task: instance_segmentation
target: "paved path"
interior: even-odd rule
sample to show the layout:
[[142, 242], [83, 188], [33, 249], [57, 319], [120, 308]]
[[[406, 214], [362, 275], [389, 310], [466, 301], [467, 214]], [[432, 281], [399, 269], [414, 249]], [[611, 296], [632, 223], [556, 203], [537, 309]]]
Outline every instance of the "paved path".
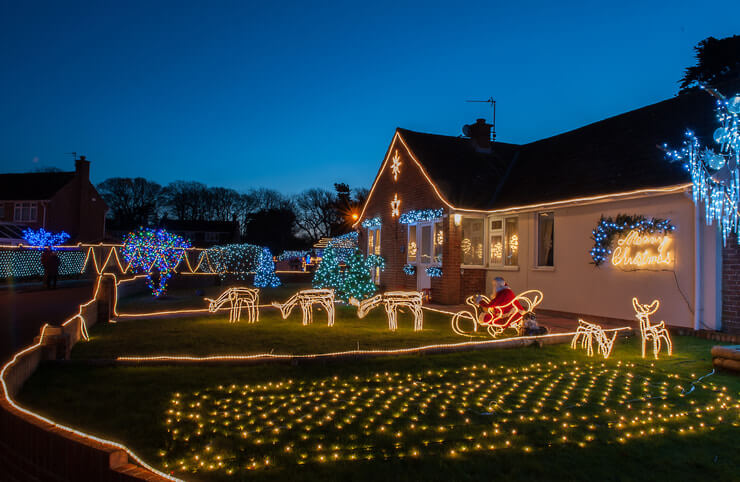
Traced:
[[4, 363], [13, 353], [33, 342], [33, 338], [38, 334], [41, 326], [46, 322], [56, 326], [77, 312], [79, 305], [92, 297], [93, 282], [85, 280], [74, 281], [60, 281], [56, 290], [45, 290], [40, 283], [36, 285], [26, 284], [14, 287], [5, 287], [0, 290], [0, 362]]

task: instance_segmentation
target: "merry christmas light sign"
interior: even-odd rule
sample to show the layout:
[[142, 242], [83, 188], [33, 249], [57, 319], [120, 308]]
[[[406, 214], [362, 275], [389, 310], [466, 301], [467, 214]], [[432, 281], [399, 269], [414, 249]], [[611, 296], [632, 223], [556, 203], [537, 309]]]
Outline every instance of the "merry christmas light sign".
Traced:
[[667, 268], [672, 266], [675, 258], [673, 253], [671, 236], [663, 233], [641, 233], [637, 230], [631, 230], [624, 236], [617, 239], [611, 258], [612, 265], [625, 269], [636, 268]]

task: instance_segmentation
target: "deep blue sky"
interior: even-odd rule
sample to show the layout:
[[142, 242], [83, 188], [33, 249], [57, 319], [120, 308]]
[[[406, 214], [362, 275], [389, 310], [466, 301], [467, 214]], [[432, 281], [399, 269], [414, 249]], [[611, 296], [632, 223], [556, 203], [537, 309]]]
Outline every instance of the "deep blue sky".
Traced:
[[2, 0], [0, 8], [0, 172], [32, 170], [44, 165], [72, 169], [71, 150], [91, 158], [94, 183], [112, 176], [143, 176], [163, 184], [180, 178], [245, 190], [251, 187], [271, 187], [289, 193], [316, 186], [329, 187], [336, 181], [369, 187], [396, 126], [457, 136], [462, 125], [491, 112], [484, 104], [465, 104], [465, 99], [497, 98], [497, 139], [522, 144], [673, 96], [684, 68], [694, 62], [692, 46], [707, 36], [723, 37], [740, 33], [740, 2], [733, 0], [702, 3], [685, 1], [593, 2], [565, 5], [560, 2], [448, 2], [333, 4], [270, 2], [104, 2], [77, 3]]

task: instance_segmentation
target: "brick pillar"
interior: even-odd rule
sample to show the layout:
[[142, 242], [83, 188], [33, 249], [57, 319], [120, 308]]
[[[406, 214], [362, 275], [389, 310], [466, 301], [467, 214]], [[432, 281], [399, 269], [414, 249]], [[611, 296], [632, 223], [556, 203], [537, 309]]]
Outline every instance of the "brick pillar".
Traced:
[[438, 302], [444, 304], [457, 304], [462, 302], [461, 297], [461, 274], [460, 270], [461, 260], [461, 245], [462, 226], [454, 226], [454, 214], [449, 214], [443, 221], [444, 242], [443, 247], [442, 269], [443, 273], [440, 283], [432, 283], [433, 289], [438, 287], [439, 293], [433, 292], [433, 298]]
[[722, 323], [723, 331], [730, 333], [740, 333], [740, 248], [734, 236], [727, 241], [727, 246], [723, 248], [722, 257]]

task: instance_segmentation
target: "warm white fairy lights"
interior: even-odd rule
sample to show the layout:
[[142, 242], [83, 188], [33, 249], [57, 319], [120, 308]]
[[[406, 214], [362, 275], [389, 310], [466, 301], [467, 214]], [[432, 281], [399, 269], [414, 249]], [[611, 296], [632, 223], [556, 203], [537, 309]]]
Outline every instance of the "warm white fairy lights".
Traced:
[[601, 326], [579, 319], [579, 325], [577, 328], [576, 333], [571, 342], [571, 348], [576, 350], [579, 340], [582, 348], [586, 348], [588, 356], [594, 356], [593, 343], [595, 340], [598, 346], [597, 350], [605, 359], [609, 358], [617, 335], [616, 331], [610, 340]]
[[664, 321], [654, 324], [650, 321], [650, 315], [654, 314], [658, 309], [660, 304], [658, 300], [654, 300], [650, 305], [646, 304], [640, 304], [636, 297], [631, 300], [639, 322], [642, 341], [642, 357], [646, 357], [646, 344], [652, 340], [654, 357], [657, 359], [662, 346], [661, 339], [665, 342], [667, 354], [672, 356], [672, 343], [667, 329], [666, 329]]
[[242, 476], [251, 471], [260, 470], [380, 460], [457, 458], [501, 451], [510, 454], [546, 451], [550, 447], [581, 447], [709, 432], [736, 418], [740, 405], [731, 393], [710, 381], [701, 383], [689, 397], [682, 390], [690, 381], [673, 374], [629, 363], [564, 361], [530, 364], [522, 367], [473, 365], [415, 371], [387, 371], [358, 375], [273, 380], [249, 384], [221, 385], [172, 394], [164, 415], [169, 438], [160, 454], [162, 466], [179, 474]]
[[396, 149], [391, 166], [391, 173], [392, 171], [394, 181], [397, 181], [398, 176], [400, 173], [401, 161], [397, 151]]
[[394, 194], [394, 199], [390, 202], [391, 210], [391, 216], [394, 217], [398, 217], [400, 214], [400, 208], [401, 200], [399, 199], [398, 198], [397, 194]]
[[230, 306], [230, 310], [229, 323], [240, 321], [242, 309], [246, 307], [248, 318], [248, 323], [253, 323], [259, 321], [259, 289], [244, 287], [232, 287], [225, 291], [216, 299], [205, 298], [209, 302], [209, 312], [216, 312], [228, 302]]
[[335, 318], [334, 294], [334, 290], [330, 289], [308, 289], [300, 291], [289, 298], [286, 302], [282, 304], [275, 302], [272, 305], [279, 309], [284, 320], [288, 317], [296, 305], [300, 305], [302, 312], [302, 324], [307, 325], [313, 323], [313, 313], [312, 309], [313, 305], [317, 305], [326, 311], [328, 319], [328, 326], [333, 326]]
[[414, 291], [390, 291], [366, 299], [361, 302], [351, 298], [350, 303], [358, 307], [357, 314], [360, 319], [364, 318], [368, 312], [381, 304], [384, 305], [389, 324], [389, 328], [392, 332], [397, 330], [398, 311], [403, 307], [409, 308], [414, 317], [414, 331], [421, 331], [423, 327], [422, 292]]
[[[521, 335], [525, 316], [529, 313], [533, 313], [535, 308], [540, 304], [543, 298], [543, 292], [536, 290], [529, 290], [520, 294], [510, 302], [504, 305], [483, 309], [479, 306], [479, 300], [489, 304], [490, 299], [484, 295], [478, 296], [469, 296], [466, 300], [466, 304], [470, 306], [473, 310], [462, 310], [454, 314], [451, 321], [452, 331], [462, 336], [469, 336], [478, 330], [479, 325], [486, 328], [490, 336], [495, 338], [503, 334], [506, 329], [514, 329], [517, 335]], [[467, 331], [460, 326], [461, 320], [470, 320], [473, 325], [473, 331]], [[485, 320], [486, 313], [492, 316], [489, 320]]]

